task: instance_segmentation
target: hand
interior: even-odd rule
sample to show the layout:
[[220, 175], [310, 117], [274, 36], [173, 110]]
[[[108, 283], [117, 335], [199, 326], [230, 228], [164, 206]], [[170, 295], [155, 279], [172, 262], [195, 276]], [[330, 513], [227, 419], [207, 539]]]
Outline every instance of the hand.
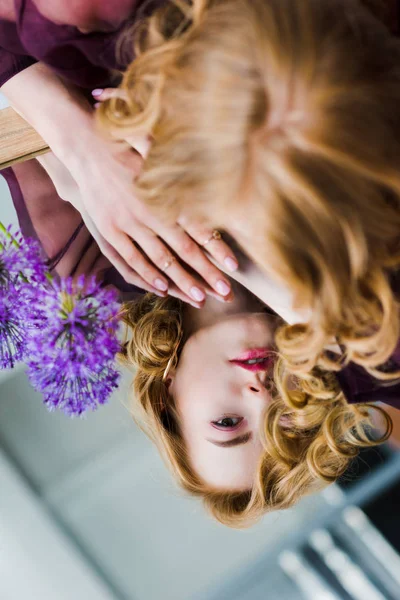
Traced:
[[[181, 220], [173, 226], [167, 227], [142, 204], [133, 198], [132, 191], [126, 186], [131, 198], [123, 203], [129, 209], [126, 220], [115, 222], [113, 240], [111, 231], [104, 235], [118, 252], [128, 265], [139, 258], [137, 253], [132, 256], [132, 246], [129, 237], [133, 239], [160, 270], [167, 264], [169, 277], [189, 296], [198, 302], [202, 302], [201, 295], [204, 295], [204, 286], [195, 282], [183, 268], [182, 261], [187, 264], [204, 279], [215, 292], [216, 297], [230, 299], [231, 295], [229, 279], [222, 277], [201, 247], [207, 243], [207, 249], [215, 262], [229, 272], [235, 271], [238, 265], [233, 253], [223, 241], [214, 239], [212, 230], [194, 222], [185, 222]], [[118, 158], [129, 170], [129, 184], [133, 174], [137, 175], [142, 165], [142, 158], [146, 158], [151, 145], [149, 138], [137, 136], [126, 140], [129, 146], [137, 151], [135, 155], [120, 151]], [[157, 289], [164, 291], [167, 280], [162, 278], [152, 266], [152, 271], [147, 274], [142, 270], [141, 275], [150, 284], [158, 283]], [[108, 99], [122, 90], [111, 89], [93, 90], [93, 96], [99, 101], [95, 106]], [[171, 262], [172, 255], [161, 239], [165, 241], [175, 252], [182, 262]], [[156, 242], [154, 234], [161, 238]], [[136, 220], [136, 231], [133, 227]], [[146, 232], [148, 235], [146, 247]], [[131, 224], [128, 230], [129, 219]], [[145, 226], [146, 231], [140, 226]], [[128, 239], [125, 233], [129, 233]]]
[[[139, 287], [160, 295], [166, 295], [163, 291], [159, 290], [142, 277], [138, 270], [131, 269], [115, 249], [100, 232], [96, 224], [86, 209], [84, 204], [79, 186], [66, 167], [52, 153], [39, 158], [42, 165], [50, 175], [60, 197], [68, 201], [81, 213], [83, 220], [99, 246], [102, 252], [115, 266], [119, 265], [122, 273], [127, 281]], [[174, 249], [182, 239], [182, 243], [187, 243], [186, 239], [187, 235], [180, 226], [164, 227], [156, 222], [157, 229]], [[173, 282], [169, 282], [168, 293], [185, 301], [200, 308], [204, 301], [197, 300], [187, 294]], [[171, 265], [172, 274], [171, 278], [181, 282], [185, 285], [188, 279], [194, 281], [197, 287], [201, 290], [203, 286], [185, 272], [178, 262], [174, 261]], [[150, 231], [149, 235], [150, 241], [149, 252], [153, 255], [158, 249], [158, 244], [162, 244], [162, 251], [172, 255], [158, 239], [154, 233]], [[213, 255], [219, 257], [228, 250], [227, 254], [231, 254], [223, 242], [213, 240], [207, 247], [214, 246]], [[210, 237], [209, 232], [198, 226], [191, 225], [190, 230], [191, 234], [204, 241]], [[127, 168], [130, 164], [132, 169], [135, 165], [131, 164], [132, 156], [137, 161], [137, 155], [127, 152], [124, 161]], [[145, 271], [146, 268], [147, 259], [129, 242], [129, 250], [135, 249], [143, 261]], [[208, 286], [204, 286], [205, 292], [217, 297], [216, 293]], [[196, 246], [201, 255], [205, 259], [204, 253]], [[212, 266], [207, 259], [205, 267], [209, 270], [208, 262]], [[219, 274], [218, 269], [214, 268], [215, 272]], [[193, 241], [189, 242], [194, 245]]]

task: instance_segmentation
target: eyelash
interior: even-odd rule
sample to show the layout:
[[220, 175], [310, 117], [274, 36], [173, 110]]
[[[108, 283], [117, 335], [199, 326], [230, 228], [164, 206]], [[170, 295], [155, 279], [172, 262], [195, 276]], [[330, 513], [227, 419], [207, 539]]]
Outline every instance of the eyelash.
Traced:
[[[219, 420], [211, 422], [213, 426], [220, 430], [231, 431], [236, 429], [243, 421], [243, 417], [228, 416], [224, 416], [219, 419]], [[228, 426], [221, 425], [221, 421], [222, 422], [228, 420], [239, 420], [236, 424]]]

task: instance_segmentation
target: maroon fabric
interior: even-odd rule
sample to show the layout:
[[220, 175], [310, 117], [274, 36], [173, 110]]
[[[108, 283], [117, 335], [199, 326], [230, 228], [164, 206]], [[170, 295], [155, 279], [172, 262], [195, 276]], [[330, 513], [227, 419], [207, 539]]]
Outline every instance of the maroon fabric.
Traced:
[[[126, 46], [124, 52], [117, 52], [117, 45], [122, 32], [129, 24], [123, 23], [115, 32], [82, 34], [76, 27], [56, 24], [44, 17], [37, 9], [32, 0], [15, 0], [16, 24], [0, 18], [0, 86], [30, 63], [41, 61], [48, 65], [60, 76], [82, 88], [89, 90], [95, 87], [107, 87], [117, 80], [112, 71], [123, 69], [133, 57]], [[149, 3], [142, 0], [132, 0], [132, 22], [141, 17]], [[114, 0], [115, 9], [118, 5], [118, 0]], [[102, 0], [94, 0], [100, 5]]]
[[[360, 366], [353, 363], [351, 363], [337, 374], [337, 378], [347, 400], [350, 404], [376, 402], [381, 402], [385, 404], [390, 405], [397, 409], [400, 409], [400, 382], [385, 382], [378, 380], [372, 376]], [[390, 362], [391, 369], [396, 370], [400, 370], [400, 344], [396, 350]]]
[[0, 19], [0, 87], [17, 73], [23, 70], [37, 61], [34, 58], [27, 55], [20, 42], [17, 31], [16, 24], [6, 21]]

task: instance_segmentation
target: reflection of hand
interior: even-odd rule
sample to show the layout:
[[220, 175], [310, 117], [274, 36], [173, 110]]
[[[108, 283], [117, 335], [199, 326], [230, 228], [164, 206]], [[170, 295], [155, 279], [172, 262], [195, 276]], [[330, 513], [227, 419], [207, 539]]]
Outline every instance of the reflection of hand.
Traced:
[[[293, 308], [294, 298], [290, 289], [274, 280], [251, 261], [248, 257], [243, 255], [239, 259], [240, 267], [233, 273], [229, 276], [251, 292], [262, 301], [265, 305], [269, 307], [288, 324], [303, 323], [308, 322], [310, 315], [309, 311], [298, 311]], [[234, 240], [230, 243], [235, 246]]]

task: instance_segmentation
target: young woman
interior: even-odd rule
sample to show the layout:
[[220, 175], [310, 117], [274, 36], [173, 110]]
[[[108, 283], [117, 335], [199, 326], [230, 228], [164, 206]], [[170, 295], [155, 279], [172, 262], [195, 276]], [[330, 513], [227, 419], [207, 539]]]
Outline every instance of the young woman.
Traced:
[[[117, 138], [144, 132], [153, 138], [151, 149], [135, 185], [136, 195], [167, 222], [196, 215], [211, 227], [221, 227], [234, 235], [249, 256], [270, 276], [293, 292], [296, 306], [310, 311], [308, 323], [283, 327], [277, 337], [278, 345], [293, 373], [306, 377], [315, 364], [335, 369], [352, 360], [380, 380], [399, 378], [398, 363], [386, 364], [397, 348], [400, 330], [396, 275], [399, 266], [400, 204], [400, 41], [357, 0], [253, 0], [195, 0], [169, 4], [152, 15], [136, 39], [137, 57], [125, 73], [120, 100], [114, 99], [100, 109], [103, 121]], [[325, 351], [335, 338], [343, 352], [339, 362]], [[391, 12], [393, 29], [398, 26]], [[379, 7], [395, 5], [376, 2]]]

